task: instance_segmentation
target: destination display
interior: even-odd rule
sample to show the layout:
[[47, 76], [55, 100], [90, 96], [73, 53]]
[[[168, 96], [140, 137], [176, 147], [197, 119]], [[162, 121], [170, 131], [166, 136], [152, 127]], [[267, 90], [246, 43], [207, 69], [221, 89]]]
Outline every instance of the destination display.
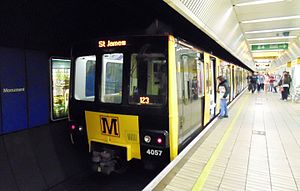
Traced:
[[127, 45], [127, 41], [125, 40], [113, 40], [115, 41], [111, 40], [102, 40], [98, 41], [98, 44], [99, 48], [112, 47], [125, 46]]

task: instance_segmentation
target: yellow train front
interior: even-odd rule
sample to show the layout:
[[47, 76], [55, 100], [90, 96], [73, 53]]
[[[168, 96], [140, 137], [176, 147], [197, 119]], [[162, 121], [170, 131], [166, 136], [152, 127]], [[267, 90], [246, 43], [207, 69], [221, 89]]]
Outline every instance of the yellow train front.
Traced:
[[168, 35], [139, 36], [103, 38], [77, 44], [72, 48], [71, 93], [69, 111], [70, 133], [73, 141], [79, 138], [87, 138], [93, 162], [93, 167], [96, 171], [108, 174], [119, 169], [128, 161], [135, 159], [142, 160], [146, 166], [161, 165], [166, 164], [177, 156], [179, 151], [185, 147], [217, 113], [218, 98], [216, 91], [216, 77], [219, 73], [216, 68], [221, 64], [219, 59], [193, 47], [185, 42]]

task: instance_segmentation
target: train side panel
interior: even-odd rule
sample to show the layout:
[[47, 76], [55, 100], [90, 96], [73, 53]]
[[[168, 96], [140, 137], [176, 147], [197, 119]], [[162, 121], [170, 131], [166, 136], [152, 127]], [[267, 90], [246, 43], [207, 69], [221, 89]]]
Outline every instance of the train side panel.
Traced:
[[230, 64], [230, 93], [231, 91], [230, 101], [232, 101], [235, 97], [235, 92], [234, 94], [235, 89], [235, 85], [234, 70], [234, 65], [232, 64]]
[[179, 117], [178, 112], [178, 105], [177, 90], [177, 86], [176, 81], [177, 83], [176, 74], [176, 70], [175, 49], [175, 40], [173, 36], [170, 36], [169, 39], [168, 58], [169, 56], [168, 62], [169, 60], [168, 66], [169, 70], [168, 81], [169, 86], [168, 84], [169, 105], [169, 131], [170, 151], [170, 159], [172, 160], [177, 156], [178, 152], [178, 133], [179, 129], [178, 118]]

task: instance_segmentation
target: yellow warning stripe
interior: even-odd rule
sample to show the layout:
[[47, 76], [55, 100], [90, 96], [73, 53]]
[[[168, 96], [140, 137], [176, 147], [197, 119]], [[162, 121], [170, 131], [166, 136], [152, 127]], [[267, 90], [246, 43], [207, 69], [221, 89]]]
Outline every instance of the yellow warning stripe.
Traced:
[[209, 160], [202, 171], [195, 184], [194, 185], [192, 190], [194, 191], [198, 191], [202, 190], [202, 189], [211, 170], [220, 153], [232, 130], [238, 118], [248, 99], [248, 94], [246, 98], [245, 97], [237, 113], [229, 125], [229, 126], [215, 150], [211, 156]]

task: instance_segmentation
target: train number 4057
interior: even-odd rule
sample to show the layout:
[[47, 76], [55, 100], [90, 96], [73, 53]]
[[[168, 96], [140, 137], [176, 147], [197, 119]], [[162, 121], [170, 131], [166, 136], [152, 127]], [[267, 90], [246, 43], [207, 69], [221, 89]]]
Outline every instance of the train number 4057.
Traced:
[[162, 150], [148, 149], [147, 149], [146, 153], [150, 155], [159, 156], [163, 155], [162, 154]]

